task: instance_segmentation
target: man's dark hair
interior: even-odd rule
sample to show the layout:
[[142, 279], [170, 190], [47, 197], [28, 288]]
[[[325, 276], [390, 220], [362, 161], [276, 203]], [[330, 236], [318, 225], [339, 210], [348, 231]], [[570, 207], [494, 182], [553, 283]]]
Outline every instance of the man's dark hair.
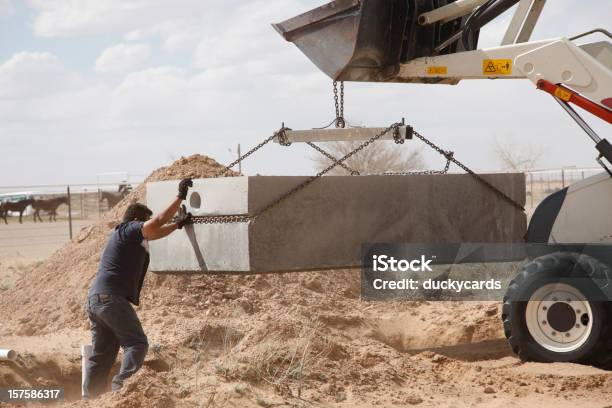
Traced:
[[140, 203], [135, 203], [128, 206], [123, 216], [123, 222], [127, 222], [135, 220], [135, 219], [141, 221], [146, 221], [147, 217], [151, 216], [153, 213], [148, 207]]

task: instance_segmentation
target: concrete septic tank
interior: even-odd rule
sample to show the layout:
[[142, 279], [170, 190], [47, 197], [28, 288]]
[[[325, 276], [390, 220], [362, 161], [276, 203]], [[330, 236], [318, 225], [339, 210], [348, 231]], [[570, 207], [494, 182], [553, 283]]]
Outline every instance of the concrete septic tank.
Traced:
[[[163, 239], [150, 242], [151, 259], [150, 270], [157, 272], [253, 272], [292, 271], [361, 266], [361, 243], [485, 243], [522, 242], [526, 229], [526, 214], [465, 173], [440, 175], [380, 176], [328, 176], [314, 182], [259, 217], [257, 221], [222, 224], [194, 224]], [[307, 178], [296, 176], [256, 176], [207, 179], [196, 179], [185, 203], [192, 215], [223, 215], [252, 214]], [[481, 176], [523, 206], [526, 196], [524, 174], [487, 174]], [[147, 205], [155, 212], [161, 211], [176, 195], [177, 181], [147, 183]]]

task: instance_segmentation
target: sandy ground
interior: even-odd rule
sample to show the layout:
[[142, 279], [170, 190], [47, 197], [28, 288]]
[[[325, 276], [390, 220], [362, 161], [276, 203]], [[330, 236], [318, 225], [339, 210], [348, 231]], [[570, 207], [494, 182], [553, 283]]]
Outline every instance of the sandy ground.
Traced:
[[[40, 261], [47, 258], [54, 252], [69, 241], [69, 226], [67, 221], [63, 220], [59, 220], [55, 222], [32, 223], [31, 217], [24, 218], [24, 224], [19, 224], [17, 217], [8, 217], [8, 226], [0, 219], [0, 262], [7, 261], [13, 262], [30, 263], [36, 261]], [[83, 227], [91, 223], [91, 221], [73, 220], [73, 233], [77, 232]]]
[[[611, 375], [604, 370], [572, 364], [523, 363], [511, 354], [492, 321], [486, 321], [488, 315], [498, 312], [496, 303], [449, 304], [441, 302], [353, 304], [352, 311], [339, 315], [321, 311], [317, 313], [320, 326], [308, 326], [300, 315], [287, 306], [275, 323], [271, 323], [271, 301], [266, 312], [249, 315], [231, 308], [215, 317], [208, 317], [170, 308], [158, 313], [146, 308], [139, 311], [154, 351], [149, 353], [144, 368], [117, 394], [107, 394], [98, 400], [78, 403], [80, 376], [79, 345], [89, 339], [87, 330], [69, 329], [34, 337], [3, 336], [3, 343], [12, 345], [21, 354], [13, 369], [0, 364], [0, 379], [24, 386], [63, 387], [67, 400], [60, 406], [79, 407], [147, 407], [151, 406], [220, 407], [280, 406], [285, 407], [369, 407], [373, 406], [466, 407], [596, 407], [609, 407]], [[303, 384], [291, 378], [273, 384], [283, 376], [265, 364], [268, 358], [286, 357], [277, 341], [295, 342], [298, 350], [303, 339], [307, 336], [315, 351], [305, 360]], [[313, 334], [328, 342], [326, 351], [318, 350]], [[289, 332], [292, 324], [308, 328], [300, 336]], [[277, 335], [273, 339], [258, 332], [262, 328]], [[258, 346], [264, 346], [263, 352], [252, 352]], [[258, 369], [246, 368], [241, 364], [254, 365]], [[288, 368], [279, 361], [275, 361], [280, 367]]]
[[[411, 301], [367, 302], [360, 299], [360, 274], [356, 271], [341, 270], [250, 276], [148, 274], [137, 311], [151, 344], [143, 369], [127, 381], [120, 393], [108, 393], [93, 401], [80, 401], [80, 344], [89, 342], [88, 323], [83, 309], [87, 288], [95, 273], [99, 256], [109, 232], [130, 200], [144, 199], [144, 188], [139, 188], [103, 220], [79, 230], [72, 241], [40, 263], [0, 266], [5, 276], [12, 276], [10, 283], [0, 294], [0, 347], [11, 347], [20, 353], [15, 363], [0, 362], [0, 387], [61, 387], [67, 392], [61, 407], [357, 407], [538, 407], [543, 408], [612, 407], [612, 373], [603, 369], [567, 363], [540, 364], [520, 361], [508, 347], [502, 331], [499, 302], [441, 302]], [[178, 179], [187, 176], [210, 176], [218, 165], [205, 156], [193, 156], [153, 173], [151, 180]]]

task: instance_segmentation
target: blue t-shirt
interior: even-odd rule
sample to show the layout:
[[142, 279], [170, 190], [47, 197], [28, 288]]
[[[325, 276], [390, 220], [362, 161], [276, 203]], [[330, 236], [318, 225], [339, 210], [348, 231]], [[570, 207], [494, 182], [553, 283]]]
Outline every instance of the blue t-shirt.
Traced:
[[144, 238], [142, 232], [143, 221], [131, 221], [117, 225], [110, 237], [101, 257], [97, 274], [89, 291], [89, 296], [96, 294], [109, 294], [123, 296], [135, 305], [139, 305], [139, 296], [149, 263], [148, 242]]

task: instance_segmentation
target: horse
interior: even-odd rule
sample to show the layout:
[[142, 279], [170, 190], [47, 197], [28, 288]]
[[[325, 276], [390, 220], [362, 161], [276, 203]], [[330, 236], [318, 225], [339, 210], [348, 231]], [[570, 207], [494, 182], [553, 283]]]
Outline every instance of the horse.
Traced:
[[40, 210], [47, 212], [49, 216], [49, 221], [56, 221], [57, 212], [57, 208], [62, 204], [68, 204], [68, 200], [67, 196], [63, 196], [44, 200], [35, 200], [32, 204], [34, 211], [34, 222], [36, 222], [38, 217], [38, 221], [42, 222], [40, 215]]
[[7, 220], [8, 212], [10, 211], [15, 212], [19, 212], [19, 223], [22, 223], [22, 215], [26, 208], [34, 202], [34, 200], [30, 198], [25, 199], [15, 202], [4, 202], [0, 207], [0, 217], [4, 219], [5, 224], [8, 224]]
[[105, 200], [107, 200], [108, 206], [109, 209], [113, 207], [126, 196], [129, 194], [132, 189], [130, 185], [124, 184], [120, 184], [117, 192], [113, 192], [103, 191], [100, 194], [100, 198], [99, 202], [101, 203]]

